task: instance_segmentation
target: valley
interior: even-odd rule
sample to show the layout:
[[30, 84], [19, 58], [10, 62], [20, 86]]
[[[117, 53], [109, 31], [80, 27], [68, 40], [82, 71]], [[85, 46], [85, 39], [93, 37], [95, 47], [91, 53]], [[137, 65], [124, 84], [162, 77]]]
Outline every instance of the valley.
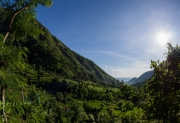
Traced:
[[93, 61], [88, 59], [72, 50], [68, 47], [60, 40], [49, 32], [49, 30], [38, 21], [35, 16], [36, 13], [35, 8], [39, 5], [50, 7], [53, 4], [51, 0], [18, 1], [0, 1], [0, 70], [1, 100], [0, 102], [1, 118], [0, 122], [5, 123], [176, 123], [180, 122], [179, 114], [180, 110], [179, 102], [180, 98], [180, 48], [178, 45], [174, 46], [170, 43], [167, 43], [167, 53], [165, 53], [165, 60], [161, 61], [155, 61], [151, 60], [150, 67], [153, 70], [143, 73], [137, 78], [115, 78], [108, 74]]

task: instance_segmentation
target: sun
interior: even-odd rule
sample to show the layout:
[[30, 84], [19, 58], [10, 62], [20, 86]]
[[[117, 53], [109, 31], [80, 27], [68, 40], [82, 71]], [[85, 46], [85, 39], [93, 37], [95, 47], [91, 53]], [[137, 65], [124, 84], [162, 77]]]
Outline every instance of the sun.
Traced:
[[160, 32], [158, 33], [157, 34], [156, 39], [158, 42], [158, 43], [162, 44], [166, 44], [167, 43], [169, 38], [169, 34], [164, 32]]

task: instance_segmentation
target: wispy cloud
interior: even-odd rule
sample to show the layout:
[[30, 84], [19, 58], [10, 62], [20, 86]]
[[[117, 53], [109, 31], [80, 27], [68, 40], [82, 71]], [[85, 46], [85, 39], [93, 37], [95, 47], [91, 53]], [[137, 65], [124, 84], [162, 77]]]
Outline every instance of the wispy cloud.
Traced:
[[126, 55], [125, 55], [118, 53], [110, 51], [86, 51], [89, 53], [104, 54], [113, 56], [117, 58], [124, 58], [128, 60], [133, 60], [134, 62], [135, 59]]
[[[145, 72], [150, 70], [150, 59], [145, 52], [140, 54], [132, 51], [125, 51], [123, 52], [126, 52], [126, 55], [120, 53], [109, 51], [87, 51], [87, 53], [96, 54], [103, 54], [103, 56], [107, 56], [108, 59], [110, 55], [111, 56], [115, 58], [113, 59], [117, 59], [111, 64], [107, 64], [109, 63], [104, 62], [104, 65], [100, 64], [100, 67], [104, 70], [109, 74], [114, 77], [118, 78], [125, 77], [138, 77]], [[111, 58], [110, 62], [114, 61]], [[130, 54], [128, 55], [127, 56], [127, 52]], [[133, 57], [136, 56], [138, 57]]]
[[102, 68], [106, 71], [106, 72], [114, 77], [118, 78], [125, 77], [138, 77], [145, 72], [150, 70], [150, 62], [137, 61], [135, 62], [134, 62], [128, 66], [122, 67], [124, 66], [118, 67], [113, 67], [106, 65]]

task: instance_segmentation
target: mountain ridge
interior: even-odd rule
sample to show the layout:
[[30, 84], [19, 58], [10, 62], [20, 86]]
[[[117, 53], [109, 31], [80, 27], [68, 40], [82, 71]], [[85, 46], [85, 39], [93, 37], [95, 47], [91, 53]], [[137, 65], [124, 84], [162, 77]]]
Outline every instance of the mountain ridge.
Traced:
[[151, 71], [147, 71], [141, 75], [137, 78], [135, 77], [130, 80], [131, 81], [126, 82], [126, 84], [132, 85], [138, 83], [142, 83], [146, 81], [151, 78], [154, 72], [152, 69]]
[[[34, 66], [36, 70], [41, 69], [44, 71], [50, 71], [55, 73], [61, 77], [64, 78], [73, 79], [84, 80], [88, 80], [96, 82], [101, 82], [112, 83], [116, 81], [116, 79], [109, 75], [102, 69], [91, 60], [88, 59], [79, 54], [72, 50], [68, 47], [60, 40], [58, 39], [50, 33], [48, 29], [45, 27], [37, 20], [37, 26], [42, 29], [44, 34], [40, 34], [38, 38], [27, 36], [26, 40], [15, 42], [16, 45], [20, 45], [27, 48], [29, 51], [29, 53], [27, 53], [28, 58], [27, 56], [28, 63], [32, 66]], [[3, 34], [4, 31], [3, 24], [7, 22], [0, 20], [0, 32]]]

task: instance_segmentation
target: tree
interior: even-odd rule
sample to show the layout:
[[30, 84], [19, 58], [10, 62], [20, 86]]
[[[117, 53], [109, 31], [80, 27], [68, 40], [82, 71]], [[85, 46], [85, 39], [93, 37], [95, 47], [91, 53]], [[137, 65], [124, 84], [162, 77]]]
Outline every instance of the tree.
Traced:
[[[21, 59], [23, 59], [24, 52], [21, 52], [24, 50], [18, 50], [22, 48], [18, 47], [13, 47], [13, 46], [10, 48], [5, 45], [7, 38], [8, 37], [10, 33], [14, 35], [15, 40], [20, 40], [27, 36], [28, 35], [33, 37], [38, 36], [41, 32], [42, 31], [38, 28], [34, 28], [37, 22], [35, 19], [35, 9], [38, 5], [49, 6], [52, 4], [52, 0], [0, 0], [0, 7], [4, 8], [7, 14], [5, 15], [7, 15], [4, 20], [8, 24], [4, 25], [5, 30], [3, 40], [0, 46], [1, 46], [0, 68], [1, 70], [1, 98], [3, 106], [2, 113], [6, 123], [7, 121], [7, 117], [5, 111], [5, 92], [6, 84], [12, 81], [7, 79], [12, 78], [12, 77], [7, 78], [8, 75], [14, 75], [12, 68], [14, 68], [13, 70], [19, 69], [21, 65], [18, 63], [22, 62]], [[20, 52], [19, 59], [17, 59], [15, 54], [14, 53], [14, 52], [18, 54]], [[11, 64], [6, 64], [8, 63], [13, 63]], [[6, 59], [6, 58], [10, 58], [11, 59]], [[9, 74], [9, 72], [11, 73], [13, 74]], [[10, 49], [13, 48], [14, 50]]]
[[[35, 9], [38, 5], [47, 6], [51, 6], [52, 4], [52, 0], [7, 0], [0, 0], [0, 7], [6, 8], [4, 9], [9, 11], [6, 12], [8, 12], [6, 22], [8, 19], [8, 22], [4, 36], [3, 42], [4, 44], [6, 40], [10, 33], [14, 33], [16, 36], [20, 38], [25, 36], [28, 34], [32, 34], [33, 36], [35, 32], [36, 32], [37, 35], [39, 32], [40, 31], [36, 29], [38, 28], [33, 29], [31, 24], [34, 23], [34, 24], [36, 23], [35, 18], [35, 13], [36, 15]], [[30, 33], [28, 32], [32, 32], [33, 31], [34, 33]]]
[[61, 92], [57, 92], [56, 97], [56, 101], [58, 102], [62, 102], [64, 99], [63, 93]]
[[149, 80], [146, 86], [147, 96], [146, 98], [147, 100], [146, 115], [147, 113], [148, 118], [153, 119], [158, 119], [163, 121], [164, 122], [180, 122], [179, 111], [180, 113], [179, 101], [180, 103], [180, 48], [178, 45], [174, 48], [169, 42], [168, 45], [168, 51], [166, 54], [166, 60], [162, 62], [159, 62], [151, 61], [151, 68], [155, 69], [154, 70], [154, 74], [153, 77]]
[[21, 77], [18, 76], [24, 69], [26, 65], [24, 61], [24, 58], [26, 58], [25, 52], [23, 51], [25, 50], [20, 47], [8, 46], [7, 46], [1, 43], [0, 41], [0, 74], [1, 92], [1, 99], [3, 106], [2, 112], [5, 122], [7, 122], [7, 117], [5, 111], [5, 89], [8, 87], [12, 87], [18, 85], [18, 84], [21, 80]]
[[[104, 106], [102, 103], [99, 108], [91, 106], [88, 102], [86, 103], [84, 103], [83, 107], [87, 115], [91, 117], [89, 117], [89, 121], [92, 122], [96, 121], [95, 122], [97, 123], [98, 121], [98, 115], [101, 110], [103, 110]], [[93, 118], [92, 119], [90, 114], [91, 114], [95, 117]], [[93, 121], [93, 120], [94, 120], [95, 121]]]

